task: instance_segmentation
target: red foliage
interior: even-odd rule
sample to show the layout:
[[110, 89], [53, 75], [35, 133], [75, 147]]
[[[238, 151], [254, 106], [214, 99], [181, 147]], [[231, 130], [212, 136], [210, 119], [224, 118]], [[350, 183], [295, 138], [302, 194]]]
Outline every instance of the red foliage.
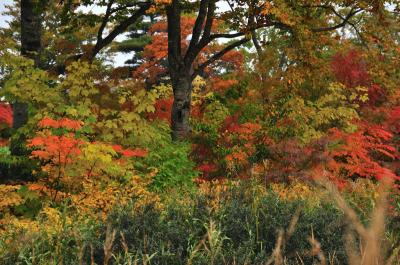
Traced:
[[400, 106], [396, 106], [388, 111], [387, 119], [386, 124], [387, 128], [394, 133], [399, 134], [400, 134]]
[[380, 86], [376, 84], [372, 84], [368, 89], [368, 100], [367, 105], [372, 106], [374, 106], [380, 103], [384, 102], [387, 96], [386, 91]]
[[339, 175], [344, 172], [347, 177], [360, 177], [381, 179], [384, 177], [390, 177], [396, 179], [400, 179], [400, 177], [387, 168], [381, 165], [378, 161], [383, 161], [388, 160], [390, 161], [398, 159], [398, 155], [395, 148], [389, 144], [389, 140], [393, 137], [391, 133], [377, 126], [374, 126], [370, 124], [361, 124], [359, 130], [350, 134], [334, 129], [330, 130], [330, 139], [340, 145], [329, 152], [331, 158], [328, 163], [328, 168], [337, 175]]
[[160, 120], [164, 120], [170, 123], [171, 123], [171, 114], [173, 102], [173, 97], [166, 99], [159, 99], [155, 104], [155, 111], [154, 113], [150, 113], [148, 114], [148, 118], [151, 120], [156, 120], [156, 119]]
[[13, 114], [11, 106], [8, 104], [0, 103], [0, 124], [5, 124], [10, 127], [12, 127], [13, 119]]
[[130, 150], [132, 149], [128, 149], [124, 150], [121, 154], [126, 157], [143, 157], [147, 156], [148, 152], [147, 150], [143, 149], [138, 149]]
[[124, 149], [122, 146], [118, 145], [113, 145], [112, 147], [116, 152], [121, 154], [122, 156], [129, 157], [143, 157], [147, 156], [148, 152], [147, 150], [143, 149]]
[[201, 171], [203, 175], [203, 177], [207, 178], [208, 177], [210, 173], [216, 172], [218, 170], [218, 166], [216, 164], [212, 163], [206, 163], [197, 167], [197, 170]]
[[333, 57], [332, 64], [332, 70], [334, 75], [338, 81], [350, 88], [361, 86], [368, 87], [368, 95], [369, 99], [367, 103], [361, 103], [361, 105], [375, 106], [376, 105], [383, 102], [387, 96], [386, 91], [382, 87], [377, 84], [371, 83], [371, 78], [368, 72], [367, 66], [362, 57], [360, 52], [353, 49], [344, 54], [338, 54]]
[[219, 131], [222, 133], [236, 130], [236, 129], [238, 126], [238, 122], [239, 114], [236, 113], [236, 114], [226, 117]]
[[[299, 142], [293, 139], [282, 141], [276, 143], [270, 142], [266, 144], [269, 151], [269, 160], [270, 162], [267, 177], [268, 181], [276, 182], [283, 181], [287, 182], [291, 180], [300, 178], [304, 179], [320, 176], [322, 170], [315, 170], [325, 163], [326, 159], [326, 154], [324, 153], [325, 147], [327, 143], [326, 139], [322, 138], [306, 146], [302, 146]], [[313, 171], [317, 171], [314, 177]]]
[[368, 86], [370, 83], [370, 77], [367, 70], [367, 67], [361, 56], [360, 52], [353, 49], [344, 54], [338, 54], [333, 57], [332, 65], [332, 69], [335, 76], [338, 81], [344, 84], [348, 87], [364, 86]]

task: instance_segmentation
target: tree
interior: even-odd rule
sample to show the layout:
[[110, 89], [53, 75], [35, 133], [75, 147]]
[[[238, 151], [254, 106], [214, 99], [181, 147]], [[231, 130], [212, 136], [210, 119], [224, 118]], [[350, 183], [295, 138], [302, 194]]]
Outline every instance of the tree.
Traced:
[[[72, 61], [83, 59], [92, 62], [97, 54], [105, 48], [109, 46], [116, 37], [140, 19], [152, 6], [152, 2], [108, 0], [110, 1], [85, 1], [79, 4], [68, 1], [53, 2], [29, 0], [23, 0], [19, 3], [15, 1], [15, 7], [9, 7], [9, 13], [19, 9], [20, 18], [15, 18], [9, 29], [13, 28], [12, 37], [21, 43], [20, 49], [21, 55], [33, 60], [35, 67], [48, 70], [54, 70], [58, 74], [63, 74], [68, 64]], [[28, 120], [28, 103], [16, 101], [13, 105], [13, 127], [17, 129], [26, 124]], [[74, 13], [80, 5], [89, 5], [106, 6], [105, 14], [101, 15], [96, 15], [88, 13]], [[94, 27], [96, 30], [95, 38], [89, 39], [94, 35], [73, 34], [86, 27]], [[21, 26], [21, 35], [14, 34], [17, 26]], [[47, 43], [46, 42], [48, 36], [54, 37]], [[43, 42], [46, 44], [46, 49], [43, 49]], [[110, 24], [114, 24], [112, 28], [108, 28]], [[4, 34], [10, 33], [5, 30]], [[14, 22], [19, 22], [18, 25]]]
[[[172, 139], [182, 139], [187, 137], [190, 132], [189, 118], [191, 101], [192, 81], [197, 75], [201, 75], [206, 67], [218, 60], [226, 53], [241, 46], [251, 40], [251, 33], [260, 28], [275, 28], [293, 35], [300, 34], [305, 31], [315, 34], [319, 32], [332, 31], [340, 28], [350, 23], [353, 16], [365, 10], [382, 7], [369, 4], [362, 1], [353, 1], [354, 3], [335, 1], [330, 1], [322, 6], [318, 0], [306, 5], [302, 3], [288, 3], [281, 1], [266, 2], [262, 1], [238, 0], [227, 1], [230, 11], [217, 12], [217, 6], [218, 0], [202, 0], [193, 2], [174, 0], [165, 6], [168, 24], [168, 53], [169, 73], [172, 83], [174, 95], [174, 102], [171, 116], [172, 124]], [[182, 46], [181, 31], [181, 17], [184, 12], [193, 12], [197, 14], [196, 20], [192, 30], [190, 42], [186, 49]], [[230, 39], [222, 49], [212, 55], [199, 65], [194, 65], [195, 59], [205, 47], [222, 39]], [[213, 32], [213, 25], [218, 20], [223, 20], [227, 29], [223, 32]], [[338, 5], [338, 9], [333, 8]]]
[[[39, 67], [40, 65], [41, 40], [42, 26], [41, 28], [42, 20], [42, 15], [44, 7], [46, 4], [44, 0], [40, 2], [31, 0], [21, 0], [21, 54], [24, 56], [34, 60], [35, 66]], [[15, 102], [13, 105], [13, 127], [17, 129], [21, 127], [27, 123], [28, 119], [28, 104], [23, 102]]]
[[[142, 62], [133, 72], [133, 76], [145, 80], [148, 84], [153, 85], [162, 81], [167, 81], [163, 79], [168, 73], [168, 32], [167, 21], [164, 19], [160, 19], [159, 21], [155, 22], [148, 31], [148, 36], [150, 39], [150, 43], [143, 48], [142, 57]], [[241, 52], [232, 50], [224, 54], [219, 61], [219, 64], [210, 65], [204, 69], [204, 77], [210, 78], [213, 82], [221, 72], [227, 73], [235, 71], [238, 72], [242, 71], [243, 57]], [[181, 17], [181, 47], [186, 50], [190, 42], [189, 40], [192, 29], [195, 23], [195, 17], [190, 14], [186, 14]], [[211, 56], [220, 49], [222, 45], [217, 43], [215, 43], [204, 48], [195, 59], [193, 63], [196, 66], [202, 64]], [[221, 23], [216, 22], [213, 27], [217, 28]]]

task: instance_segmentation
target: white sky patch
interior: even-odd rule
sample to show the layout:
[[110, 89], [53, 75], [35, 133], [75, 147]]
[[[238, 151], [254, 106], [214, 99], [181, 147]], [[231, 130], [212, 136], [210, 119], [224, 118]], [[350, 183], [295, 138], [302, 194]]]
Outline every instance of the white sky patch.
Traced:
[[11, 18], [1, 13], [5, 12], [5, 6], [8, 5], [12, 4], [14, 2], [11, 0], [0, 0], [0, 28], [4, 28], [4, 27], [8, 26], [7, 21]]

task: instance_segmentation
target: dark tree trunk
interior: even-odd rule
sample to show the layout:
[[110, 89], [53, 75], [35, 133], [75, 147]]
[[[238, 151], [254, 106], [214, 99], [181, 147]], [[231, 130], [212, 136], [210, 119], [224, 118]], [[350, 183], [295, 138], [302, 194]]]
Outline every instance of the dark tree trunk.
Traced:
[[[201, 0], [198, 10], [198, 14], [192, 32], [192, 37], [188, 47], [184, 54], [182, 54], [181, 39], [181, 15], [185, 10], [185, 5], [179, 0], [172, 0], [166, 9], [168, 27], [168, 68], [172, 83], [174, 95], [174, 101], [171, 115], [172, 125], [172, 139], [177, 140], [186, 139], [191, 130], [189, 123], [191, 99], [192, 87], [192, 80], [198, 75], [202, 75], [206, 67], [223, 57], [223, 55], [245, 43], [249, 40], [243, 32], [220, 34], [212, 34], [212, 28], [215, 17], [216, 6], [217, 0]], [[199, 65], [194, 66], [195, 59], [205, 47], [212, 42], [220, 38], [235, 38], [244, 36], [244, 38], [230, 43], [218, 52], [209, 57], [206, 61]]]
[[190, 111], [191, 107], [192, 80], [190, 73], [187, 71], [182, 71], [178, 73], [171, 74], [172, 78], [172, 84], [174, 95], [174, 99], [171, 116], [172, 124], [172, 136], [173, 140], [179, 140], [186, 139], [190, 133], [191, 129], [189, 122]]
[[172, 140], [183, 140], [190, 134], [190, 128], [189, 121], [191, 100], [192, 84], [191, 61], [189, 64], [185, 64], [184, 59], [181, 53], [181, 5], [179, 0], [173, 0], [171, 4], [167, 7], [168, 35], [168, 53], [169, 73], [171, 78], [174, 96], [174, 100], [171, 114], [172, 128]]
[[[24, 56], [34, 60], [36, 68], [40, 66], [41, 35], [42, 10], [42, 6], [39, 1], [31, 0], [21, 0], [21, 54]], [[13, 128], [17, 129], [23, 126], [27, 123], [28, 119], [28, 103], [16, 102], [13, 105]]]

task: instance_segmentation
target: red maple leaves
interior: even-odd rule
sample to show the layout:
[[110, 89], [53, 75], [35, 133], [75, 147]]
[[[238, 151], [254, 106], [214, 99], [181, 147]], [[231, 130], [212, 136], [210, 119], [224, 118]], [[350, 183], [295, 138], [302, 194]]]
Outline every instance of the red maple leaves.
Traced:
[[148, 153], [148, 151], [144, 149], [124, 149], [122, 146], [118, 145], [113, 145], [112, 147], [114, 150], [115, 151], [125, 157], [146, 157]]
[[340, 53], [334, 56], [332, 62], [332, 70], [337, 80], [342, 83], [348, 87], [364, 86], [368, 86], [370, 83], [370, 75], [368, 74], [367, 67], [365, 62], [362, 58], [361, 53], [353, 49], [344, 54]]
[[338, 175], [344, 172], [349, 177], [357, 176], [360, 177], [381, 179], [385, 177], [400, 179], [400, 177], [387, 168], [381, 165], [378, 161], [383, 161], [387, 160], [392, 161], [398, 159], [398, 155], [396, 149], [388, 143], [392, 139], [392, 134], [384, 130], [378, 126], [373, 126], [370, 124], [361, 124], [359, 130], [353, 133], [344, 133], [336, 129], [332, 129], [330, 132], [330, 139], [337, 142], [339, 146], [333, 149], [330, 153], [331, 159], [328, 163], [329, 168]]
[[12, 127], [13, 119], [13, 114], [11, 106], [9, 104], [1, 103], [0, 104], [0, 124], [5, 124], [9, 127]]
[[[81, 147], [89, 143], [81, 139], [77, 138], [74, 132], [82, 128], [83, 123], [82, 122], [65, 118], [59, 120], [55, 120], [50, 118], [44, 118], [39, 123], [39, 127], [46, 129], [38, 133], [35, 137], [28, 141], [28, 146], [37, 149], [32, 152], [32, 156], [44, 160], [50, 161], [56, 165], [65, 165], [71, 163], [74, 156], [81, 155]], [[125, 157], [145, 157], [148, 153], [148, 151], [144, 149], [125, 149], [119, 145], [113, 145], [112, 148], [118, 153]], [[59, 129], [60, 127], [69, 131], [60, 135], [54, 134], [48, 129]]]

